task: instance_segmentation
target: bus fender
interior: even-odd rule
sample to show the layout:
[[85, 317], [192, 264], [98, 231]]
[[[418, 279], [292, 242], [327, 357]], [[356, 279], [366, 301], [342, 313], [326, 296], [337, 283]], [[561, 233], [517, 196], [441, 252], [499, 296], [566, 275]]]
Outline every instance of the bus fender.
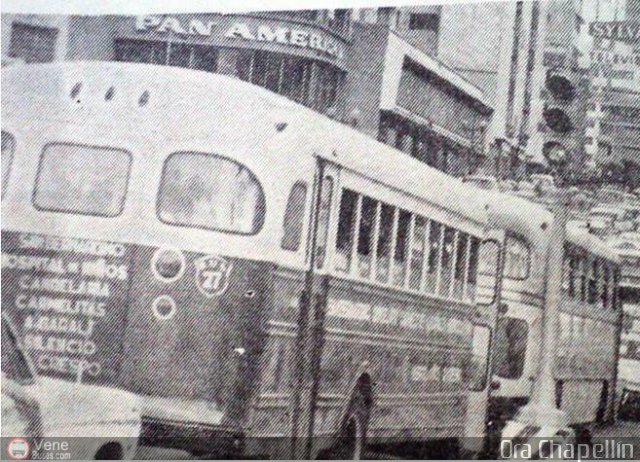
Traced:
[[[371, 387], [373, 390], [373, 382], [371, 374], [369, 361], [363, 361], [355, 370], [347, 388], [348, 394], [345, 395], [340, 416], [340, 421], [346, 417], [352, 399], [362, 377], [367, 376], [369, 377], [371, 383]], [[373, 399], [372, 392], [368, 404], [369, 408], [371, 406]]]

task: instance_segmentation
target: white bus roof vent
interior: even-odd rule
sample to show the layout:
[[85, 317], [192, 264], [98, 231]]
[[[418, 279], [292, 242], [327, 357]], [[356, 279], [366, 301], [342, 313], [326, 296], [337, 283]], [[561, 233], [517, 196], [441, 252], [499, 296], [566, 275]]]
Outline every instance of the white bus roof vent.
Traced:
[[148, 102], [150, 97], [150, 94], [148, 90], [145, 90], [140, 96], [138, 103], [140, 107], [146, 106]]
[[82, 84], [81, 82], [77, 82], [72, 88], [70, 94], [70, 98], [74, 100], [78, 103], [80, 102], [80, 99], [76, 99], [80, 93], [82, 89]]
[[109, 87], [105, 94], [104, 98], [107, 102], [112, 100], [114, 96], [115, 92], [115, 90], [114, 86], [110, 86], [112, 87]]

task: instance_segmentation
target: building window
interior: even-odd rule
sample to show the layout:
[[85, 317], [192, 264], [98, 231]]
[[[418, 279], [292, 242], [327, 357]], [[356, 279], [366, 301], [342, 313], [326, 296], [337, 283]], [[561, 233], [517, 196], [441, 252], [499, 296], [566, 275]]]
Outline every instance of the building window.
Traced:
[[115, 60], [125, 62], [135, 62], [168, 65], [212, 72], [217, 71], [217, 50], [213, 47], [188, 45], [180, 43], [173, 43], [138, 40], [117, 40], [115, 44]]
[[415, 13], [410, 15], [409, 22], [409, 30], [420, 30], [431, 31], [437, 33], [439, 29], [439, 15], [435, 14], [427, 13]]
[[9, 57], [21, 59], [28, 63], [41, 62], [50, 62], [54, 60], [57, 34], [57, 29], [13, 23], [12, 27]]
[[368, 23], [373, 24], [377, 23], [378, 19], [378, 12], [377, 8], [367, 8], [363, 10], [362, 15], [362, 21]]
[[[330, 65], [303, 58], [292, 57], [270, 52], [248, 50], [244, 50], [239, 53], [236, 63], [236, 75], [241, 79], [263, 87], [319, 111], [324, 112], [335, 104], [342, 79], [342, 72]], [[318, 82], [313, 89], [310, 85], [312, 81]], [[311, 78], [314, 73], [316, 78]]]

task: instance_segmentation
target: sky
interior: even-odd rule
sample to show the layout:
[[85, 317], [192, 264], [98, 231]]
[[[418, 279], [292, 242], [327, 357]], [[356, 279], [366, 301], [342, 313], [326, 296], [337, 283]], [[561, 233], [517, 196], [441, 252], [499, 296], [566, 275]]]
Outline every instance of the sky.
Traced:
[[44, 13], [67, 14], [123, 14], [197, 12], [241, 12], [272, 9], [288, 10], [295, 9], [336, 8], [362, 8], [367, 7], [466, 3], [482, 3], [490, 1], [514, 1], [512, 0], [306, 0], [302, 2], [298, 0], [153, 0], [49, 0], [2, 0], [0, 10], [4, 13]]

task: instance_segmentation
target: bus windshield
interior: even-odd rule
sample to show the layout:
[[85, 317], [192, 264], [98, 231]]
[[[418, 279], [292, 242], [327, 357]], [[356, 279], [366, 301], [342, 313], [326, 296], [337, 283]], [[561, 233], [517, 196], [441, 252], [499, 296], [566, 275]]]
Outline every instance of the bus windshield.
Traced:
[[170, 155], [165, 162], [158, 199], [158, 216], [164, 223], [203, 228], [237, 234], [256, 234], [262, 226], [264, 219], [265, 200], [261, 186], [255, 177], [247, 168], [236, 162], [218, 155], [188, 152], [180, 152]]

